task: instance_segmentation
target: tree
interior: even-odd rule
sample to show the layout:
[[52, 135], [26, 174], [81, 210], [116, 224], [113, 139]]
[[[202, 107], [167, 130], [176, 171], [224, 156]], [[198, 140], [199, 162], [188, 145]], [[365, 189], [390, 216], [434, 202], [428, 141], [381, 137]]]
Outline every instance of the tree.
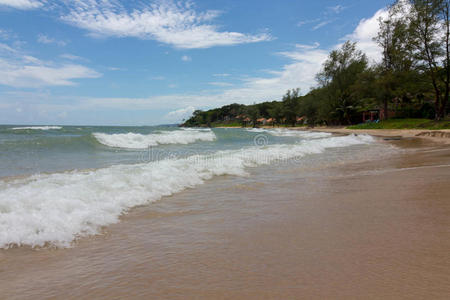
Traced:
[[322, 71], [316, 77], [322, 87], [326, 92], [328, 102], [322, 109], [321, 115], [329, 121], [332, 122], [336, 120], [339, 123], [347, 123], [351, 122], [351, 117], [356, 111], [358, 99], [354, 90], [354, 86], [358, 79], [359, 75], [367, 69], [368, 62], [365, 54], [356, 48], [356, 43], [346, 41], [339, 50], [334, 50], [330, 53], [328, 58], [323, 65]]
[[445, 115], [449, 95], [450, 67], [449, 38], [450, 34], [449, 19], [449, 0], [412, 0], [408, 2], [411, 8], [409, 15], [410, 41], [414, 51], [415, 57], [418, 63], [418, 67], [429, 75], [434, 92], [435, 104], [435, 120], [441, 120]]
[[389, 7], [387, 18], [379, 18], [379, 30], [378, 34], [374, 39], [383, 50], [381, 63], [375, 69], [380, 75], [375, 79], [373, 83], [377, 83], [377, 98], [382, 103], [385, 114], [383, 118], [388, 119], [388, 102], [394, 98], [399, 85], [401, 82], [402, 77], [408, 76], [408, 73], [412, 71], [412, 67], [414, 62], [412, 58], [412, 48], [409, 42], [409, 35], [408, 24], [405, 20], [404, 16], [407, 8], [402, 0]]
[[275, 126], [275, 124], [281, 124], [284, 115], [283, 113], [283, 109], [281, 105], [281, 104], [276, 103], [272, 108], [268, 110], [269, 114], [269, 115], [273, 120], [272, 124]]
[[260, 114], [258, 107], [257, 108], [256, 104], [255, 104], [248, 107], [247, 112], [251, 121], [253, 125], [253, 127], [256, 127], [257, 123], [257, 119], [259, 118]]
[[300, 88], [295, 88], [297, 89], [288, 90], [286, 94], [283, 97], [282, 103], [283, 105], [283, 113], [286, 119], [286, 122], [290, 123], [294, 127], [295, 127], [297, 115], [298, 115], [298, 103]]

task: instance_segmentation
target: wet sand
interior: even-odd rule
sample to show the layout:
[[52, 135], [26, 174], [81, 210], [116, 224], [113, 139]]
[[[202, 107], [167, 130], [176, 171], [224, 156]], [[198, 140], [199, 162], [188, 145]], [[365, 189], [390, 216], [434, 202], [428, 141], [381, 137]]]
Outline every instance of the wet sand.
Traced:
[[316, 167], [293, 166], [274, 169], [264, 167], [255, 169], [249, 178], [219, 177], [201, 186], [164, 199], [155, 204], [135, 209], [121, 219], [120, 223], [107, 228], [103, 235], [80, 240], [71, 249], [19, 249], [0, 250], [0, 299], [122, 299], [429, 299], [448, 299], [450, 293], [450, 149], [447, 145], [435, 144], [416, 139], [391, 141], [406, 150], [382, 160]]
[[435, 130], [413, 129], [348, 129], [344, 127], [318, 127], [308, 130], [323, 132], [337, 133], [344, 134], [367, 134], [380, 137], [393, 137], [414, 138], [418, 138], [425, 139], [432, 142], [436, 142], [444, 144], [450, 144], [450, 129]]

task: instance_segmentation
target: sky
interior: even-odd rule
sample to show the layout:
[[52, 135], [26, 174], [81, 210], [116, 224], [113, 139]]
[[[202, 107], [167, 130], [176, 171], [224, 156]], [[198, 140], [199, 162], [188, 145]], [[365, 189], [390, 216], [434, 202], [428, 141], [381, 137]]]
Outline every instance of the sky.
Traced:
[[158, 0], [80, 0], [76, 1], [24, 0], [0, 0], [0, 124], [109, 125], [152, 125], [177, 123], [190, 116], [194, 110], [214, 108], [233, 103], [248, 104], [271, 100], [280, 100], [288, 89], [297, 88], [304, 94], [317, 84], [314, 78], [330, 51], [337, 48], [347, 40], [355, 41], [373, 63], [380, 59], [381, 52], [372, 38], [377, 34], [379, 18], [386, 15], [386, 7], [393, 1], [327, 0], [319, 1], [287, 0], [212, 0], [180, 1]]

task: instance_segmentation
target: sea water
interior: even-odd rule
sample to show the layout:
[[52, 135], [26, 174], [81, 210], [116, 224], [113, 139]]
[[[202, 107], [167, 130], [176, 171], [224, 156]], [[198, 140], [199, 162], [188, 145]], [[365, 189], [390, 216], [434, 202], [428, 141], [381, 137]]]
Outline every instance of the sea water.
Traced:
[[249, 170], [263, 166], [313, 162], [312, 158], [316, 156], [338, 158], [340, 152], [359, 153], [373, 149], [377, 143], [372, 137], [365, 135], [334, 136], [328, 133], [282, 129], [208, 128], [181, 128], [174, 126], [132, 127], [56, 126], [0, 126], [0, 249], [15, 246], [29, 246], [33, 247], [49, 245], [68, 248], [75, 239], [96, 234], [104, 227], [119, 222], [120, 217], [135, 206], [148, 205], [165, 197], [208, 182], [212, 177], [225, 176], [249, 176]]

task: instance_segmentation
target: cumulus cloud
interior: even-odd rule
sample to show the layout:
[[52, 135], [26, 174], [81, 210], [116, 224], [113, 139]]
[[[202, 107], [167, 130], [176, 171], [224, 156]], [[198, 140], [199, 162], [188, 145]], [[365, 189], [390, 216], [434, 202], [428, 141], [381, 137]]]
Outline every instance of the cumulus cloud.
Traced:
[[361, 20], [356, 28], [353, 33], [348, 35], [343, 38], [345, 40], [350, 40], [354, 41], [358, 43], [358, 48], [367, 54], [368, 58], [373, 62], [380, 61], [381, 59], [382, 52], [378, 45], [373, 39], [373, 38], [377, 36], [379, 29], [379, 19], [381, 18], [385, 19], [388, 15], [388, 9], [380, 9], [370, 18]]
[[69, 5], [70, 12], [61, 17], [65, 22], [88, 31], [92, 36], [105, 37], [133, 37], [141, 39], [155, 40], [161, 43], [167, 44], [177, 48], [189, 49], [202, 48], [269, 41], [273, 38], [268, 33], [263, 33], [254, 35], [237, 32], [220, 31], [218, 27], [210, 22], [220, 15], [219, 11], [211, 10], [204, 12], [197, 12], [191, 2], [182, 3], [164, 2], [159, 2], [146, 5], [142, 4], [139, 9], [128, 10], [117, 1], [99, 0], [81, 0]]
[[164, 116], [164, 119], [168, 121], [175, 122], [179, 122], [191, 116], [195, 109], [193, 106], [188, 106], [188, 107], [175, 110], [168, 113]]
[[0, 0], [0, 6], [6, 6], [11, 7], [17, 9], [25, 9], [23, 10], [31, 9], [35, 9], [40, 7], [43, 6], [43, 1], [33, 0]]
[[[241, 82], [229, 87], [225, 86], [221, 89], [216, 88], [195, 93], [175, 93], [144, 98], [93, 98], [80, 97], [60, 98], [49, 95], [34, 93], [13, 97], [9, 94], [0, 98], [0, 107], [6, 107], [13, 110], [15, 99], [24, 99], [35, 102], [35, 111], [46, 110], [55, 115], [62, 112], [85, 111], [100, 111], [107, 109], [126, 111], [165, 111], [161, 115], [151, 120], [155, 123], [169, 122], [179, 122], [184, 116], [188, 117], [190, 112], [195, 108], [206, 109], [236, 102], [249, 104], [269, 100], [279, 100], [287, 89], [300, 87], [302, 93], [306, 93], [317, 84], [315, 80], [315, 74], [320, 71], [322, 65], [331, 50], [338, 48], [342, 44], [338, 43], [329, 47], [324, 47], [315, 42], [311, 44], [297, 44], [293, 48], [277, 53], [286, 59], [285, 65], [278, 69], [267, 71], [266, 76], [248, 77]], [[376, 35], [378, 30], [378, 24], [377, 19], [384, 14], [384, 10], [379, 10], [371, 18], [362, 20], [351, 34], [345, 36], [342, 40], [349, 39], [359, 42], [359, 46], [365, 51], [372, 60], [379, 59], [381, 51], [371, 39]], [[23, 65], [29, 65], [40, 66], [41, 61], [31, 56], [26, 57], [22, 55]], [[15, 52], [13, 48], [0, 43], [0, 52]], [[232, 76], [226, 72], [221, 74], [211, 74], [217, 78]], [[83, 121], [95, 123], [100, 121], [87, 119]], [[43, 63], [49, 67], [57, 68], [51, 63]], [[1, 73], [0, 80], [9, 75]], [[152, 79], [165, 79], [157, 76]], [[172, 111], [164, 115], [168, 110]], [[5, 69], [0, 66], [0, 70]]]
[[15, 87], [34, 87], [51, 86], [74, 85], [73, 79], [88, 78], [96, 78], [102, 75], [87, 67], [76, 64], [57, 64], [53, 62], [43, 61], [35, 57], [23, 53], [5, 44], [0, 44], [0, 84]]
[[[318, 42], [311, 44], [298, 44], [291, 50], [277, 53], [290, 61], [278, 70], [272, 70], [267, 72], [269, 76], [251, 77], [245, 78], [240, 86], [234, 85], [229, 87], [223, 86], [224, 90], [217, 92], [207, 91], [196, 94], [177, 94], [139, 99], [123, 99], [109, 100], [91, 99], [91, 103], [97, 105], [110, 105], [114, 103], [119, 107], [140, 107], [145, 108], [171, 106], [175, 108], [182, 106], [186, 107], [191, 106], [205, 108], [223, 105], [234, 102], [250, 104], [256, 102], [280, 99], [288, 89], [299, 87], [302, 93], [306, 93], [317, 84], [315, 76], [321, 69], [331, 50], [338, 49], [342, 45], [339, 43], [323, 49]], [[358, 42], [359, 47], [366, 53], [372, 61], [378, 61], [381, 56], [381, 50], [372, 39], [378, 33], [378, 18], [385, 15], [385, 10], [379, 10], [371, 18], [362, 20], [351, 34], [342, 38]], [[231, 74], [212, 74], [216, 77], [226, 77]], [[218, 85], [216, 81], [209, 84]], [[124, 103], [134, 103], [131, 106]]]

